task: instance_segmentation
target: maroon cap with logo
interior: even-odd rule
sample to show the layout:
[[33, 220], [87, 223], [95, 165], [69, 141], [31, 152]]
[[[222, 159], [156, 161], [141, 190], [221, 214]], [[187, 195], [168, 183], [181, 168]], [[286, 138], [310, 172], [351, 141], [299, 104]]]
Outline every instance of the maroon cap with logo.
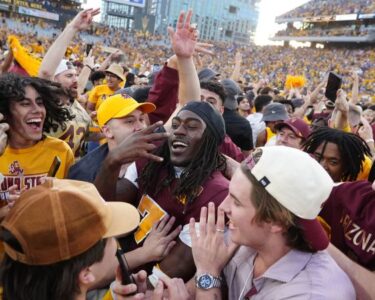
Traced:
[[290, 129], [299, 137], [305, 139], [309, 136], [311, 132], [310, 128], [306, 122], [299, 118], [292, 118], [280, 123], [276, 124], [275, 127], [276, 130], [279, 130], [284, 127], [288, 127]]

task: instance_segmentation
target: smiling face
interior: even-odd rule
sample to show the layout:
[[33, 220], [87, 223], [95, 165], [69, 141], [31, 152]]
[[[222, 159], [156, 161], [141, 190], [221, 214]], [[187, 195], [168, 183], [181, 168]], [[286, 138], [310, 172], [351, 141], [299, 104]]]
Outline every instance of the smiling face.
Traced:
[[203, 134], [206, 128], [206, 125], [202, 119], [196, 114], [192, 112], [187, 110], [183, 110], [172, 120], [171, 133], [168, 142], [170, 153], [170, 158], [173, 165], [182, 167], [187, 166], [198, 151], [200, 147], [202, 139]]
[[224, 211], [229, 220], [229, 227], [231, 240], [237, 244], [249, 246], [255, 249], [261, 249], [262, 247], [267, 241], [270, 235], [272, 225], [269, 223], [260, 223], [253, 221], [256, 214], [256, 210], [251, 200], [252, 188], [252, 184], [239, 167], [232, 177], [229, 187], [229, 193], [220, 206]]
[[116, 90], [120, 88], [120, 85], [122, 81], [119, 77], [114, 74], [110, 73], [111, 72], [106, 72], [106, 79], [108, 87], [112, 90]]
[[10, 114], [8, 121], [10, 126], [9, 133], [9, 145], [13, 148], [19, 149], [29, 147], [40, 141], [42, 137], [44, 121], [46, 116], [46, 111], [43, 100], [35, 89], [28, 85], [25, 89], [25, 98], [20, 101], [11, 101], [9, 106]]

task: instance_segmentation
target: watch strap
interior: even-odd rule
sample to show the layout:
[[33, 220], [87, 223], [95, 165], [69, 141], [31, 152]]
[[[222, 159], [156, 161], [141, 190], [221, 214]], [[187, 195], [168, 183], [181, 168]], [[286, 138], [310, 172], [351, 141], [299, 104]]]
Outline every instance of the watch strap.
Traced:
[[[222, 284], [222, 278], [220, 277], [212, 276], [214, 275], [207, 273], [203, 273], [205, 274], [200, 274], [195, 276], [196, 287], [199, 288], [200, 288], [205, 290], [213, 288], [221, 288]], [[211, 278], [212, 282], [211, 286], [207, 288], [204, 287], [200, 285], [200, 278], [204, 277], [202, 276], [207, 276]]]

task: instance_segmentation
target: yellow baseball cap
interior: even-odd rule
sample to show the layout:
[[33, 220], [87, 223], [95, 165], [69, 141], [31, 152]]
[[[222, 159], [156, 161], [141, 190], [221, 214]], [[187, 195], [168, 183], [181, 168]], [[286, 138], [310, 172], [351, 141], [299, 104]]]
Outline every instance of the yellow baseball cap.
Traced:
[[97, 112], [97, 118], [99, 126], [101, 127], [106, 124], [110, 120], [116, 118], [121, 118], [125, 117], [137, 109], [140, 109], [142, 112], [147, 113], [153, 112], [157, 107], [152, 103], [147, 102], [143, 103], [139, 103], [134, 99], [128, 96], [126, 97], [120, 94], [118, 94], [107, 98], [100, 106]]

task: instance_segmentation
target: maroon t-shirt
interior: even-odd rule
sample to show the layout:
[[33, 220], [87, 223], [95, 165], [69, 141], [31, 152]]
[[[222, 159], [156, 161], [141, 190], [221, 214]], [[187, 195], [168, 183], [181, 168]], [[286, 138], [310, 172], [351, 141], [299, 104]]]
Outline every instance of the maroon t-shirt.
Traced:
[[357, 181], [355, 182], [346, 182], [334, 188], [329, 198], [324, 205], [320, 215], [328, 224], [331, 228], [331, 242], [339, 249], [349, 257], [371, 271], [375, 271], [375, 192], [372, 188], [370, 182], [364, 181]]
[[[123, 249], [127, 251], [133, 250], [142, 245], [145, 239], [152, 229], [153, 224], [167, 215], [176, 217], [173, 229], [179, 225], [183, 226], [189, 223], [191, 217], [199, 222], [201, 206], [207, 206], [209, 202], [213, 202], [217, 208], [228, 194], [229, 185], [229, 181], [218, 171], [213, 172], [209, 178], [202, 184], [200, 193], [192, 202], [185, 206], [180, 200], [173, 196], [173, 191], [179, 179], [173, 180], [172, 184], [166, 185], [162, 184], [167, 176], [167, 172], [165, 169], [154, 175], [158, 177], [157, 186], [160, 186], [161, 188], [156, 195], [144, 195], [143, 187], [139, 185], [139, 194], [138, 201], [132, 204], [136, 206], [141, 216], [141, 221], [138, 228], [133, 235], [120, 239], [120, 243]], [[148, 161], [144, 159], [136, 160], [136, 165], [138, 177]], [[139, 269], [143, 269], [147, 271], [151, 271], [152, 263], [140, 267]]]
[[232, 140], [228, 135], [226, 135], [223, 142], [220, 146], [219, 149], [220, 153], [221, 153], [228, 156], [232, 158], [238, 162], [242, 162], [245, 158], [245, 157], [241, 150]]
[[176, 108], [178, 101], [178, 92], [179, 78], [177, 70], [171, 68], [165, 65], [162, 69], [156, 76], [153, 86], [150, 90], [148, 98], [148, 102], [155, 104], [156, 110], [148, 114], [151, 125], [152, 124], [159, 121], [167, 122], [170, 117]]
[[[179, 179], [175, 179], [170, 185], [161, 188], [156, 195], [148, 195], [160, 208], [170, 215], [176, 217], [175, 226], [188, 224], [192, 217], [198, 221], [199, 219], [201, 207], [207, 206], [209, 202], [214, 202], [216, 207], [219, 206], [228, 194], [229, 182], [219, 171], [214, 171], [206, 181], [202, 183], [201, 190], [198, 196], [191, 203], [184, 205], [182, 201], [173, 196], [173, 191]], [[167, 176], [167, 170], [162, 170], [158, 175], [158, 181], [157, 185], [160, 186]], [[142, 206], [142, 196], [144, 192], [143, 188], [140, 184], [139, 189], [139, 199], [138, 208]], [[144, 165], [141, 160], [135, 162], [136, 163], [138, 175], [140, 174]], [[144, 210], [143, 206], [140, 210], [141, 214]]]

